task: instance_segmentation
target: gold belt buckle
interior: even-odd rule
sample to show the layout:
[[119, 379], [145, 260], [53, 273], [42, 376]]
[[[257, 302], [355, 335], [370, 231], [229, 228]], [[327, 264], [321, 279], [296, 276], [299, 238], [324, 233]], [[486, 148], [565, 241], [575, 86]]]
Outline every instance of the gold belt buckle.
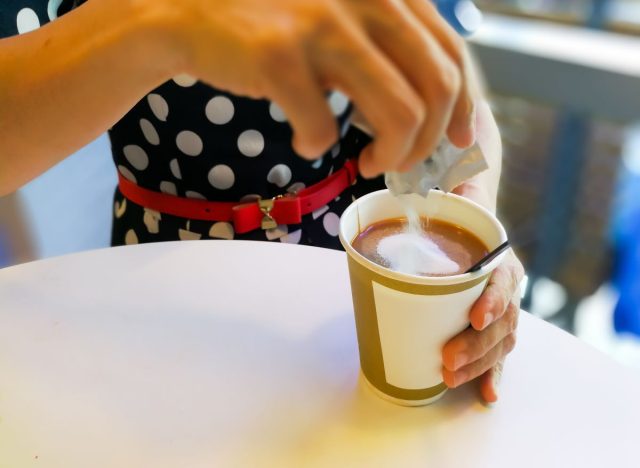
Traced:
[[271, 199], [264, 200], [262, 199], [258, 200], [258, 204], [260, 211], [264, 214], [261, 223], [261, 229], [265, 230], [277, 228], [278, 224], [275, 220], [271, 214], [273, 208], [276, 200], [282, 196], [278, 196]]

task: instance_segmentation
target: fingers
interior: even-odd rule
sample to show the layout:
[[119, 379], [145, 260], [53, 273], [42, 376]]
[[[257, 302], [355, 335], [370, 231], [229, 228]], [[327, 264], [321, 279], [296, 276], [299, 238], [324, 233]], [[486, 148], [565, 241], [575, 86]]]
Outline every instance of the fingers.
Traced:
[[[454, 371], [447, 368], [443, 368], [443, 376], [445, 384], [450, 388], [455, 388], [480, 376], [490, 370], [510, 352], [514, 349], [516, 342], [515, 334], [511, 333], [502, 340], [480, 359], [458, 369]], [[495, 388], [487, 388], [487, 396], [493, 396], [489, 394]], [[496, 399], [498, 394], [495, 394]]]
[[488, 403], [494, 403], [498, 400], [499, 394], [499, 386], [502, 376], [504, 363], [504, 359], [502, 359], [494, 366], [483, 374], [480, 378], [480, 392], [484, 401]]
[[[394, 64], [363, 34], [359, 34], [355, 31], [347, 31], [345, 35], [345, 43], [349, 44], [348, 52], [343, 51], [339, 54], [323, 54], [315, 59], [326, 61], [318, 67], [325, 70], [324, 82], [346, 93], [352, 100], [374, 130], [375, 136], [374, 142], [363, 150], [359, 159], [359, 168], [362, 175], [368, 178], [374, 177], [385, 171], [395, 169], [405, 159], [413, 146], [418, 130], [424, 121], [425, 110], [421, 99]], [[358, 66], [345, 66], [345, 62], [358, 63]]]
[[498, 269], [493, 274], [487, 287], [470, 312], [472, 326], [450, 340], [443, 348], [443, 378], [448, 386], [456, 387], [481, 375], [480, 390], [485, 401], [492, 402], [497, 400], [497, 384], [501, 371], [501, 364], [505, 356], [515, 347], [515, 337], [518, 324], [520, 302], [519, 285], [524, 273], [524, 269], [511, 250], [509, 255]]
[[[300, 155], [309, 159], [314, 159], [319, 157], [327, 151], [339, 138], [339, 132], [335, 118], [330, 109], [323, 89], [307, 62], [302, 51], [290, 50], [286, 53], [281, 54], [277, 60], [272, 60], [266, 67], [270, 78], [267, 82], [267, 90], [272, 98], [282, 109], [292, 127], [294, 133], [293, 142], [293, 148]], [[288, 71], [282, 74], [283, 69]]]
[[464, 41], [459, 35], [441, 16], [433, 3], [422, 0], [406, 0], [407, 4], [424, 25], [432, 32], [456, 66], [460, 74], [461, 87], [457, 96], [450, 121], [448, 121], [447, 132], [450, 141], [455, 145], [462, 148], [470, 146], [474, 143], [476, 137], [475, 120], [475, 98], [477, 93], [471, 78], [471, 65]]
[[[460, 72], [457, 65], [449, 56], [438, 40], [437, 31], [429, 30], [403, 2], [389, 2], [387, 5], [388, 13], [385, 17], [373, 18], [367, 26], [369, 33], [378, 46], [404, 75], [418, 95], [426, 111], [426, 118], [422, 124], [413, 147], [400, 166], [400, 170], [408, 169], [418, 162], [431, 155], [443, 137], [448, 126], [457, 101], [461, 84]], [[393, 22], [388, 18], [397, 18]]]
[[[374, 177], [388, 170], [406, 170], [432, 153], [449, 127], [452, 116], [470, 111], [463, 106], [469, 100], [460, 98], [464, 52], [461, 42], [435, 10], [419, 6], [423, 0], [407, 2], [400, 0], [386, 0], [374, 4], [354, 2], [344, 9], [309, 9], [311, 13], [324, 15], [324, 21], [313, 22], [325, 26], [313, 28], [314, 40], [292, 40], [288, 35], [307, 37], [305, 28], [283, 29], [280, 34], [259, 43], [269, 61], [266, 65], [270, 79], [266, 94], [280, 104], [295, 129], [294, 149], [306, 157], [318, 157], [335, 139], [335, 124], [329, 125], [330, 112], [318, 87], [340, 90], [349, 96], [370, 123], [375, 133], [375, 141], [360, 154], [359, 168], [364, 177]], [[302, 58], [289, 55], [283, 45], [299, 44], [309, 62], [307, 67]], [[460, 144], [465, 138], [454, 138], [454, 144]], [[271, 42], [276, 44], [276, 50], [271, 50]]]
[[524, 269], [522, 265], [516, 257], [512, 250], [510, 250], [506, 259], [493, 273], [485, 290], [482, 295], [473, 306], [470, 312], [470, 321], [474, 329], [478, 330], [482, 330], [501, 317], [506, 310], [508, 305], [513, 301], [518, 307], [520, 301], [519, 286], [524, 276]]
[[[472, 328], [468, 328], [448, 342], [443, 349], [443, 364], [445, 368], [451, 371], [457, 371], [472, 363], [481, 361], [506, 338], [514, 333], [517, 328], [519, 315], [519, 307], [515, 304], [510, 304], [506, 312], [498, 320], [482, 331], [478, 331]], [[497, 361], [494, 361], [487, 366], [485, 370], [491, 367]]]

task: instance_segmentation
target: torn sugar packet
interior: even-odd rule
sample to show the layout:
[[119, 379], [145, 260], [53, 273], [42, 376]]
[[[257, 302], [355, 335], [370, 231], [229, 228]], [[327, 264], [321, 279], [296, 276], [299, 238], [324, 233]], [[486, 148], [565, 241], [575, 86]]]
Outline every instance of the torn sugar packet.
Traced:
[[[385, 174], [385, 181], [388, 188], [395, 196], [399, 195], [416, 193], [426, 197], [430, 189], [438, 188], [448, 193], [467, 180], [488, 168], [487, 162], [482, 151], [477, 143], [466, 149], [460, 149], [456, 147], [445, 137], [431, 157], [417, 164], [407, 173], [389, 172]], [[369, 135], [373, 135], [373, 131], [363, 118], [356, 112], [353, 117], [352, 123], [361, 130]]]
[[385, 174], [385, 182], [390, 191], [395, 195], [416, 193], [426, 197], [430, 189], [438, 188], [448, 193], [467, 180], [489, 168], [486, 160], [478, 144], [466, 149], [458, 149], [445, 138], [430, 158], [418, 163], [409, 171], [405, 173], [389, 172]]

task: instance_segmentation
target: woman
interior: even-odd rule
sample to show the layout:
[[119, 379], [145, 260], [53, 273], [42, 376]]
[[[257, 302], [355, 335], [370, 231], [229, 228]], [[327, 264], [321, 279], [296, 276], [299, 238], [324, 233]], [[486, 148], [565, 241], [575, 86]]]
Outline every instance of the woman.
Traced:
[[[113, 154], [121, 182], [115, 196], [113, 244], [182, 239], [227, 238], [274, 240], [337, 248], [336, 221], [353, 197], [381, 186], [379, 175], [386, 170], [405, 170], [431, 153], [445, 132], [455, 145], [465, 148], [477, 138], [490, 161], [491, 169], [458, 189], [460, 193], [494, 210], [500, 167], [500, 138], [487, 105], [480, 102], [475, 79], [469, 69], [463, 43], [425, 0], [388, 1], [327, 0], [318, 2], [246, 0], [90, 0], [75, 9], [69, 0], [5, 0], [0, 8], [0, 88], [0, 194], [9, 193], [110, 128]], [[450, 341], [444, 349], [444, 379], [452, 388], [479, 376], [481, 393], [486, 402], [495, 401], [502, 360], [513, 347], [519, 301], [517, 291], [523, 269], [513, 255], [496, 273], [471, 313], [472, 327]], [[351, 104], [344, 95], [330, 90], [343, 90], [376, 132], [372, 143], [364, 146], [350, 129]], [[353, 186], [354, 164], [346, 161], [357, 156], [361, 176]], [[311, 201], [290, 211], [291, 201], [303, 198]], [[64, 13], [63, 17], [41, 28], [37, 26]]]

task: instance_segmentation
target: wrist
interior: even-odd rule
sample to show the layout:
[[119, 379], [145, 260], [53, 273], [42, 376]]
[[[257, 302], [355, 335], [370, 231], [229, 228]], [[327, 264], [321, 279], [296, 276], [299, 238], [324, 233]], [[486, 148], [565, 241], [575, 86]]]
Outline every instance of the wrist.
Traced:
[[497, 202], [497, 198], [488, 187], [486, 182], [482, 180], [482, 174], [467, 181], [454, 189], [453, 193], [462, 196], [471, 200], [487, 209], [495, 215]]

